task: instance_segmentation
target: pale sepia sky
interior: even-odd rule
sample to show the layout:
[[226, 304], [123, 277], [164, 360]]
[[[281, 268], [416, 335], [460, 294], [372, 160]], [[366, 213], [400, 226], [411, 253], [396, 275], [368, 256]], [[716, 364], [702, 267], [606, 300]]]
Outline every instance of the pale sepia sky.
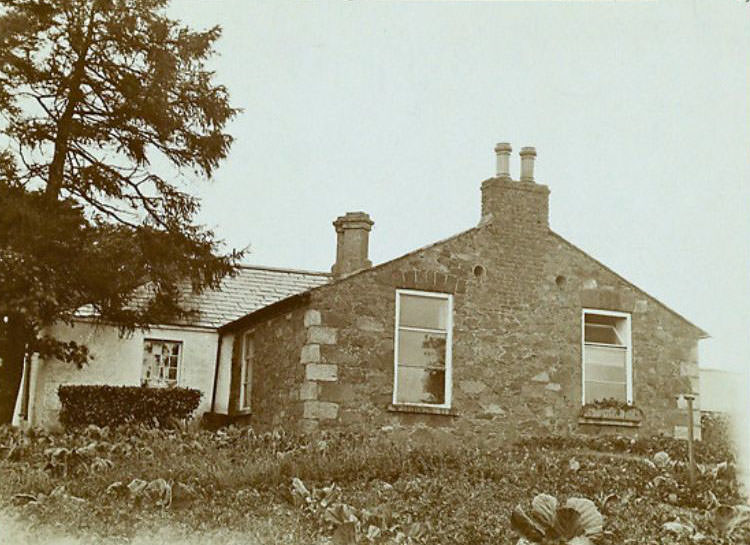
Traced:
[[750, 364], [750, 5], [740, 0], [577, 2], [319, 2], [174, 0], [169, 12], [196, 28], [221, 25], [225, 31], [217, 47], [220, 57], [210, 63], [243, 112], [229, 128], [237, 141], [210, 188], [198, 189], [204, 200], [202, 219], [233, 247], [251, 246], [247, 263], [329, 271], [335, 252], [334, 218], [347, 211], [366, 210], [376, 222], [370, 240], [372, 261], [381, 262], [473, 226], [479, 221], [480, 182], [494, 173], [494, 143], [508, 140], [513, 146], [512, 174], [518, 177], [518, 151], [525, 145], [537, 146], [537, 180], [550, 186], [551, 228], [712, 334], [702, 350], [702, 364], [731, 368]]

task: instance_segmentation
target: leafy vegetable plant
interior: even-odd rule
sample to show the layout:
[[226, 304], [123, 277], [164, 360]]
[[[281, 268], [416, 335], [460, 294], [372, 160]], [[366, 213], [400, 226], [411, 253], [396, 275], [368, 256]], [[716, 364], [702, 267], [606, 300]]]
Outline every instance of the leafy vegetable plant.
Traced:
[[533, 543], [546, 544], [592, 545], [591, 537], [601, 534], [603, 525], [603, 518], [592, 501], [584, 498], [570, 497], [563, 506], [559, 506], [556, 498], [546, 494], [539, 494], [531, 501], [531, 516], [527, 515], [519, 505], [513, 510], [510, 520], [512, 528], [525, 539]]

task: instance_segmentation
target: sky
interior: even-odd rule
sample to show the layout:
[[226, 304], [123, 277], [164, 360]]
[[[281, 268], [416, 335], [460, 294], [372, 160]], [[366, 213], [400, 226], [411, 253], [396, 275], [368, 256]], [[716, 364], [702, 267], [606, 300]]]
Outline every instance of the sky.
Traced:
[[335, 232], [330, 222], [347, 211], [364, 210], [376, 221], [370, 239], [370, 258], [377, 264], [476, 225], [479, 219], [481, 181], [494, 174], [494, 144], [512, 143], [511, 174], [518, 178], [520, 147], [537, 147], [536, 180], [550, 186], [550, 228], [713, 335], [701, 347], [702, 366], [736, 369], [750, 365], [750, 6], [742, 0], [547, 2], [451, 2], [175, 0], [168, 12], [195, 29], [220, 25], [224, 31], [209, 65], [242, 112], [227, 129], [236, 139], [229, 156], [209, 184], [193, 181], [189, 185], [204, 200], [200, 219], [231, 247], [248, 247], [247, 264], [329, 271], [335, 257]]

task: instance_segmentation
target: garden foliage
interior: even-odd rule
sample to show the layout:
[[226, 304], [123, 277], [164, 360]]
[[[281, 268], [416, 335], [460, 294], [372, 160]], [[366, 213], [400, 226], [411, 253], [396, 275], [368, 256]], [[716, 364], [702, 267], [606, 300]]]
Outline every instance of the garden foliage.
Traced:
[[510, 522], [514, 530], [528, 540], [534, 543], [544, 543], [548, 542], [565, 543], [571, 545], [592, 545], [591, 537], [602, 534], [603, 518], [592, 500], [584, 498], [568, 498], [564, 505], [559, 505], [555, 497], [545, 494], [538, 494], [531, 502], [531, 513], [530, 517], [519, 505], [511, 514]]
[[[534, 448], [558, 450], [565, 449], [582, 449], [608, 453], [647, 456], [652, 456], [658, 452], [667, 452], [672, 459], [687, 459], [687, 442], [664, 436], [633, 438], [616, 435], [599, 435], [595, 436], [575, 435], [550, 435], [542, 437], [530, 437], [519, 440], [517, 445]], [[734, 461], [732, 442], [727, 431], [713, 434], [712, 440], [696, 441], [695, 446], [695, 455], [697, 460], [702, 463], [718, 463], [726, 461]]]
[[730, 419], [727, 414], [715, 412], [701, 412], [701, 430], [704, 441], [711, 444], [731, 444], [731, 428]]
[[[247, 541], [264, 544], [469, 545], [517, 545], [518, 537], [512, 528], [513, 510], [547, 506], [548, 516], [538, 521], [545, 534], [552, 529], [575, 544], [587, 539], [598, 545], [655, 544], [746, 545], [750, 520], [737, 485], [732, 464], [715, 449], [701, 448], [697, 453], [699, 469], [696, 487], [689, 487], [682, 442], [666, 438], [644, 439], [589, 437], [539, 437], [511, 444], [420, 428], [325, 432], [313, 437], [278, 430], [259, 433], [251, 429], [193, 430], [186, 426], [169, 429], [129, 425], [118, 428], [89, 426], [58, 434], [39, 432], [23, 433], [0, 426], [0, 509], [10, 510], [32, 527], [54, 526], [58, 532], [81, 533], [100, 542], [130, 540], [141, 531], [169, 526], [187, 534], [224, 531], [249, 536]], [[211, 543], [237, 543], [216, 535]], [[544, 506], [534, 498], [542, 493], [549, 497]], [[552, 509], [552, 496], [560, 502]]]
[[188, 419], [198, 406], [202, 394], [199, 390], [186, 388], [154, 388], [127, 386], [87, 385], [61, 385], [58, 390], [58, 395], [62, 404], [60, 420], [65, 427], [72, 428], [90, 425], [103, 426], [115, 426], [127, 423], [164, 426], [169, 425], [175, 420]]

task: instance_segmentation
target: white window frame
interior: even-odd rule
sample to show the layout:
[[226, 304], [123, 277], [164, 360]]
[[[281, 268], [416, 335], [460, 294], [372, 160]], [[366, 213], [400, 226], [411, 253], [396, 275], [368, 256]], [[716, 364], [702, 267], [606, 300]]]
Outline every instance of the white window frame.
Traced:
[[[238, 406], [239, 410], [249, 412], [252, 408], [252, 384], [253, 370], [255, 358], [254, 330], [250, 330], [245, 332], [242, 336], [242, 342], [240, 368], [240, 383]], [[249, 381], [247, 375], [247, 348], [248, 338], [253, 342], [253, 356], [250, 367]], [[248, 400], [249, 402], [246, 406], [244, 403], [248, 386], [250, 389], [250, 394]]]
[[[394, 385], [392, 399], [392, 405], [397, 406], [435, 408], [450, 409], [452, 400], [452, 340], [453, 318], [453, 295], [448, 293], [429, 292], [405, 289], [396, 289], [395, 312], [394, 355]], [[422, 297], [442, 299], [448, 301], [448, 317], [446, 326], [445, 377], [445, 381], [444, 404], [419, 403], [405, 403], [397, 401], [398, 384], [399, 338], [400, 301], [401, 295], [408, 295]], [[443, 330], [404, 327], [403, 329], [442, 334]]]
[[599, 346], [614, 346], [608, 344], [589, 342], [587, 343], [585, 339], [585, 319], [587, 314], [606, 316], [626, 319], [626, 324], [625, 339], [623, 339], [626, 350], [626, 402], [629, 406], [633, 404], [633, 380], [632, 357], [632, 339], [631, 314], [623, 312], [588, 308], [583, 308], [581, 314], [581, 354], [582, 384], [581, 401], [582, 405], [586, 404], [586, 345]]
[[181, 382], [183, 365], [184, 343], [180, 340], [165, 339], [148, 337], [143, 339], [142, 352], [142, 356], [145, 349], [146, 343], [157, 343], [161, 344], [166, 343], [179, 345], [179, 349], [177, 361], [177, 367], [176, 378], [174, 382], [162, 379], [160, 380], [151, 379], [150, 384], [144, 375], [144, 371], [143, 364], [141, 364], [141, 383], [147, 386], [154, 387], [172, 387], [179, 386]]

